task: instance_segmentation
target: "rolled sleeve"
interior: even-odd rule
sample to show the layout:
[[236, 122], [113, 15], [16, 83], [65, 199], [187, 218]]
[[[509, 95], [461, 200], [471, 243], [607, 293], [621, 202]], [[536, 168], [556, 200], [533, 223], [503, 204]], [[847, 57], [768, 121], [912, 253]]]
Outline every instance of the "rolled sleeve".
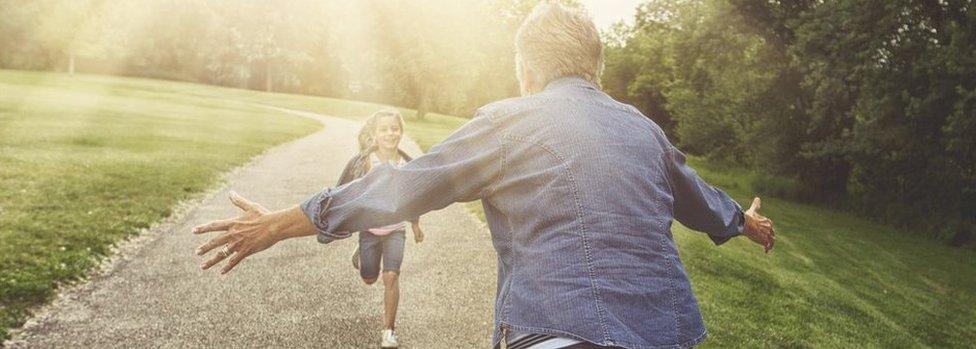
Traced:
[[674, 215], [679, 222], [691, 229], [706, 233], [717, 246], [742, 233], [744, 218], [741, 206], [725, 193], [702, 180], [698, 174], [686, 164], [686, 156], [672, 146], [666, 153], [669, 170], [668, 177], [671, 185], [674, 198]]
[[480, 113], [449, 136], [446, 140], [430, 149], [428, 153], [413, 160], [398, 168], [387, 164], [376, 167], [363, 177], [340, 186], [324, 190], [311, 196], [300, 205], [303, 211], [316, 228], [319, 242], [325, 243], [348, 237], [351, 232], [413, 219], [429, 211], [440, 209], [454, 202], [475, 200], [481, 197], [501, 173], [501, 145], [491, 120]]
[[316, 228], [318, 242], [325, 244], [337, 240], [346, 238], [350, 236], [352, 232], [346, 231], [337, 231], [329, 229], [329, 221], [323, 218], [327, 217], [322, 213], [326, 212], [331, 204], [331, 194], [334, 189], [330, 188], [315, 194], [304, 201], [299, 205], [303, 212]]

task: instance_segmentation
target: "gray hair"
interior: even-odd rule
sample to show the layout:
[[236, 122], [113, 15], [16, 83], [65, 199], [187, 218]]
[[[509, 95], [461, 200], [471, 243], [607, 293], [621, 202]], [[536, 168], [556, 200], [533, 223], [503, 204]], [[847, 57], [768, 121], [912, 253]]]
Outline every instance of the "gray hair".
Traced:
[[584, 11], [571, 9], [556, 3], [543, 3], [536, 6], [528, 17], [523, 21], [516, 35], [516, 52], [519, 60], [529, 66], [533, 73], [540, 78], [544, 84], [561, 77], [578, 76], [600, 87], [600, 80], [604, 66], [603, 48], [600, 36], [593, 22]]

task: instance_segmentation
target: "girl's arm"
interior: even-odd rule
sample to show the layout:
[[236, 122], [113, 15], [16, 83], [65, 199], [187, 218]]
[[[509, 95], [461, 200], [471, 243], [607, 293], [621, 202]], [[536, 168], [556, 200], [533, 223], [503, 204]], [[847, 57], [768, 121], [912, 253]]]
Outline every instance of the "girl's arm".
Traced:
[[359, 155], [353, 157], [350, 161], [348, 161], [341, 174], [336, 186], [339, 186], [348, 183], [356, 178], [353, 178], [354, 174], [354, 169], [356, 165], [359, 161], [361, 156]]
[[424, 239], [424, 234], [420, 227], [419, 223], [419, 219], [418, 221], [413, 221], [412, 224], [412, 228], [411, 226], [414, 236], [415, 242], [417, 243], [421, 243]]

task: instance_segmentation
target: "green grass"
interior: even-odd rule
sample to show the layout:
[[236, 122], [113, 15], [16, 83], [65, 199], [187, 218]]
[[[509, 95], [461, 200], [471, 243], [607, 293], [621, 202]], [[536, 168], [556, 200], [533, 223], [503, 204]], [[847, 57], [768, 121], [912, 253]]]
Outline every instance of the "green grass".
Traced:
[[[717, 248], [703, 235], [678, 226], [675, 235], [712, 337], [704, 347], [971, 347], [976, 339], [976, 251], [947, 247], [928, 238], [870, 222], [845, 212], [772, 198], [764, 198], [761, 212], [775, 220], [777, 227], [777, 246], [772, 254], [764, 255], [758, 247], [742, 237]], [[751, 201], [752, 178], [744, 171], [716, 172], [698, 160], [692, 163], [705, 179], [722, 187], [743, 205]]]
[[175, 83], [88, 76], [65, 77], [61, 75], [26, 72], [0, 71], [0, 340], [7, 337], [7, 327], [19, 325], [26, 314], [24, 310], [49, 300], [58, 285], [86, 275], [117, 242], [169, 215], [175, 204], [213, 186], [223, 172], [246, 161], [270, 146], [313, 132], [321, 127], [317, 122], [267, 110], [257, 106], [219, 99], [220, 93], [208, 98], [179, 93], [181, 89], [195, 86]]

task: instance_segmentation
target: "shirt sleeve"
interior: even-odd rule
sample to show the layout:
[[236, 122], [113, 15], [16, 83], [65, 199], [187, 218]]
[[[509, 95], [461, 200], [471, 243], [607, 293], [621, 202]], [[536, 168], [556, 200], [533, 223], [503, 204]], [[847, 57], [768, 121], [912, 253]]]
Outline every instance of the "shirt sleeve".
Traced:
[[399, 168], [385, 164], [377, 167], [361, 178], [340, 186], [327, 189], [313, 195], [301, 204], [301, 208], [316, 228], [319, 242], [325, 243], [350, 236], [350, 232], [409, 220], [430, 211], [440, 209], [454, 202], [469, 201], [482, 197], [501, 172], [501, 146], [490, 119], [480, 113], [424, 155], [416, 158]]
[[674, 216], [682, 224], [694, 230], [706, 233], [717, 246], [740, 234], [742, 230], [744, 220], [742, 207], [725, 193], [702, 180], [698, 174], [686, 164], [686, 156], [670, 144], [667, 152], [668, 176], [672, 189], [674, 200]]
[[[412, 157], [401, 149], [398, 149], [398, 152], [405, 162], [409, 162], [413, 160], [413, 157]], [[417, 216], [419, 217], [414, 217], [409, 220], [410, 223], [415, 224], [419, 224], [419, 218], [421, 217]]]

